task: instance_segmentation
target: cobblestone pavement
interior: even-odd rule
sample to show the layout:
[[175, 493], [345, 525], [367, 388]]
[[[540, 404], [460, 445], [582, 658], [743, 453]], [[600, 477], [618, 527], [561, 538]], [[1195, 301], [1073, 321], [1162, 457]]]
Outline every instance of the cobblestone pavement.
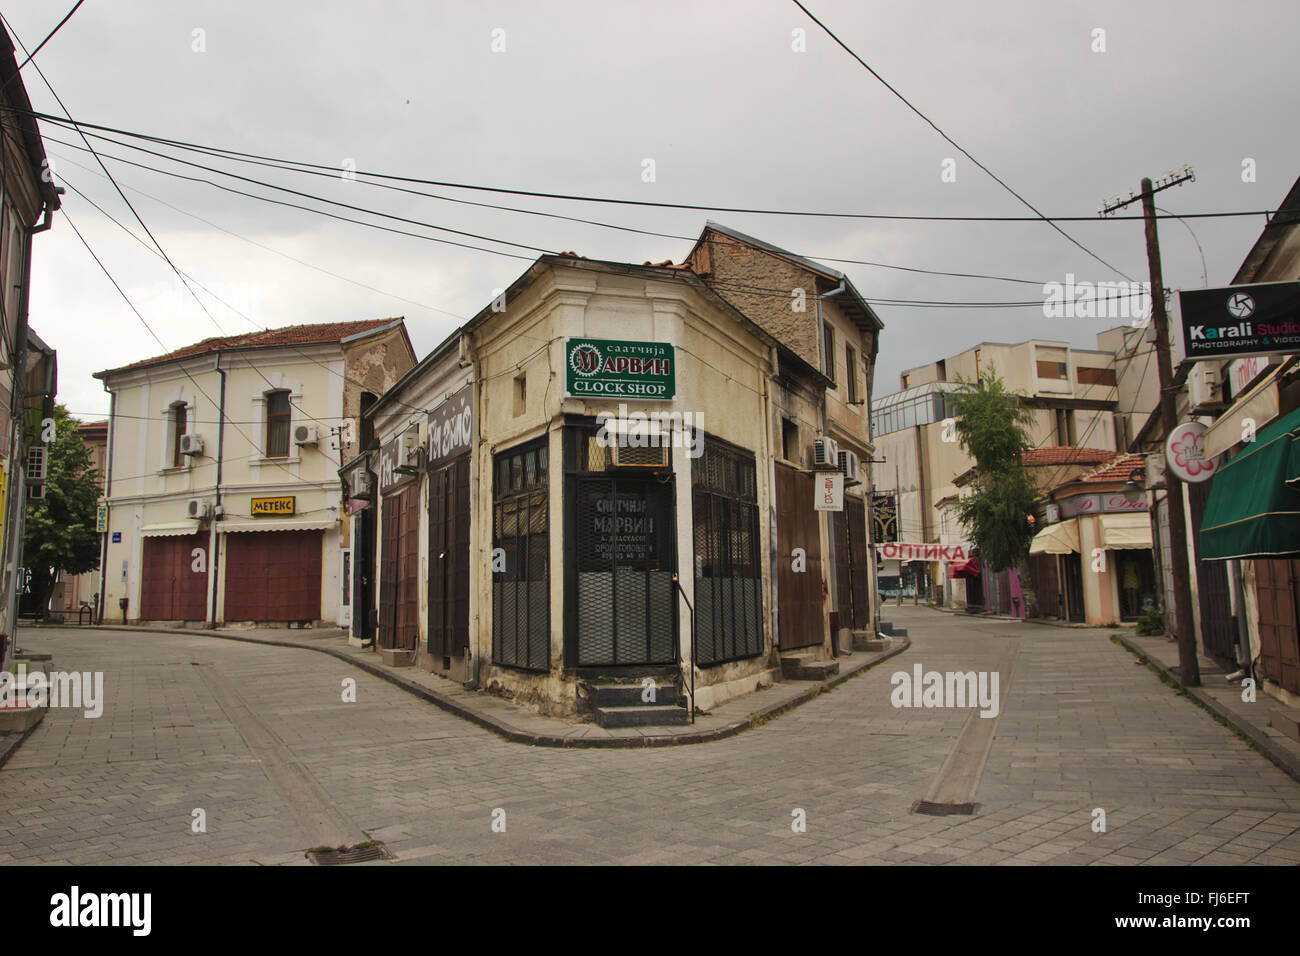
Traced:
[[[304, 848], [369, 837], [385, 841], [400, 863], [1033, 863], [1300, 864], [1300, 786], [1110, 641], [1110, 632], [978, 620], [915, 608], [890, 608], [887, 616], [911, 629], [911, 650], [761, 727], [715, 743], [651, 750], [564, 750], [511, 744], [324, 654], [192, 636], [44, 629], [22, 633], [21, 644], [54, 654], [55, 670], [103, 670], [107, 700], [99, 720], [55, 709], [0, 772], [0, 863], [304, 863]], [[1004, 699], [992, 734], [969, 709], [891, 707], [891, 675], [920, 665], [927, 671], [1010, 670], [1000, 675]], [[934, 817], [908, 812], [915, 802], [968, 779], [975, 782], [975, 815]], [[343, 681], [356, 680], [356, 703], [343, 702]], [[206, 833], [191, 832], [196, 808], [205, 811]], [[1106, 832], [1093, 832], [1096, 810], [1105, 811]], [[798, 809], [806, 816], [806, 832], [793, 832]]]

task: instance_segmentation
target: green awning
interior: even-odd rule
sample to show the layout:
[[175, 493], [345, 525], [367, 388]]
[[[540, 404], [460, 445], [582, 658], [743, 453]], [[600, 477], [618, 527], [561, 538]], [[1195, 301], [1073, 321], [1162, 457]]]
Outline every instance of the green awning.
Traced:
[[1296, 410], [1258, 432], [1256, 439], [1230, 460], [1214, 475], [1200, 530], [1200, 558], [1208, 560], [1220, 560], [1236, 558], [1265, 558], [1300, 554], [1300, 410]]

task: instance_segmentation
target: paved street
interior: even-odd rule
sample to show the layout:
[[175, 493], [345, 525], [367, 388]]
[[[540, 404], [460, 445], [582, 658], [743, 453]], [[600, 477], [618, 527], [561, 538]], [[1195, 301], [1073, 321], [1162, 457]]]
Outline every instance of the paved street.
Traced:
[[[512, 744], [327, 655], [195, 636], [44, 629], [20, 634], [24, 647], [53, 653], [55, 670], [103, 670], [107, 698], [101, 719], [55, 709], [0, 772], [0, 863], [303, 863], [304, 848], [370, 838], [383, 840], [401, 863], [917, 863], [1300, 864], [1300, 786], [1109, 640], [1113, 632], [986, 621], [905, 606], [886, 615], [911, 629], [912, 649], [761, 727], [716, 743], [648, 750], [565, 750]], [[969, 708], [893, 708], [890, 675], [919, 664], [927, 671], [999, 670], [1003, 699], [997, 719], [973, 717]], [[957, 794], [970, 786], [979, 807], [973, 816], [927, 816], [908, 812], [916, 801]], [[357, 702], [342, 702], [344, 679], [356, 680]], [[191, 832], [196, 807], [206, 814], [206, 833]], [[795, 809], [806, 812], [806, 832], [791, 832]], [[1105, 811], [1106, 832], [1092, 832], [1096, 809]], [[493, 811], [504, 810], [505, 832], [493, 832]]]

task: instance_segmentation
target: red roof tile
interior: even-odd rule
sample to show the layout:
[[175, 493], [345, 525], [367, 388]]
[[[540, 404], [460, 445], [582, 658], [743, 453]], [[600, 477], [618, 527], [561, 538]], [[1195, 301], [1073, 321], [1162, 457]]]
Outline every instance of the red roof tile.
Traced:
[[1095, 465], [1107, 463], [1120, 453], [1111, 450], [1066, 446], [1049, 446], [1031, 450], [1022, 456], [1022, 461], [1025, 466], [1046, 466], [1070, 464]]
[[1145, 456], [1141, 454], [1124, 454], [1102, 467], [1080, 477], [1075, 481], [1090, 483], [1102, 483], [1127, 482], [1135, 469], [1142, 469], [1145, 474]]
[[212, 337], [163, 355], [150, 358], [99, 373], [105, 375], [153, 364], [224, 350], [285, 345], [301, 345], [334, 342], [399, 321], [399, 317], [332, 323], [306, 324], [258, 331], [240, 335]]

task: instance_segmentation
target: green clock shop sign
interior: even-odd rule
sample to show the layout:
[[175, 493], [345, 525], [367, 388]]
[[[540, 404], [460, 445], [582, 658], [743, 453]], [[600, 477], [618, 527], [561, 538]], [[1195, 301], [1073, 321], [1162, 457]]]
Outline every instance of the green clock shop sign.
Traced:
[[569, 338], [566, 342], [566, 394], [571, 397], [604, 397], [649, 400], [672, 400], [675, 396], [675, 359], [674, 346], [668, 343]]

